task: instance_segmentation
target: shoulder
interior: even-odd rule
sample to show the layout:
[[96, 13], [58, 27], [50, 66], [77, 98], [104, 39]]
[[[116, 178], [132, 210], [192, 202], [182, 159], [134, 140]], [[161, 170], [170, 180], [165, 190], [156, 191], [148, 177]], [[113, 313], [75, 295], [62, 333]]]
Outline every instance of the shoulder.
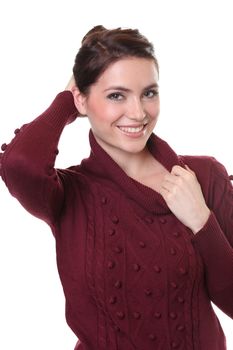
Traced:
[[200, 156], [188, 155], [187, 155], [180, 156], [181, 159], [184, 164], [188, 165], [189, 168], [193, 171], [194, 171], [200, 184], [201, 184], [203, 192], [207, 195], [211, 180], [212, 176], [211, 177], [212, 169], [213, 167], [215, 162], [215, 158], [208, 156]]
[[182, 161], [190, 167], [195, 173], [200, 184], [202, 188], [203, 193], [207, 201], [212, 205], [216, 204], [220, 205], [222, 198], [227, 192], [232, 193], [231, 175], [229, 176], [225, 167], [225, 166], [214, 157], [208, 156], [181, 156]]
[[180, 156], [181, 160], [191, 168], [197, 175], [200, 174], [204, 174], [206, 178], [207, 175], [217, 177], [224, 179], [229, 179], [228, 173], [227, 172], [225, 166], [214, 157], [212, 156], [204, 156], [206, 155], [201, 156], [187, 155], [184, 155]]
[[184, 163], [191, 166], [191, 165], [196, 168], [201, 168], [204, 166], [206, 169], [211, 167], [213, 162], [215, 161], [215, 158], [211, 156], [201, 155], [181, 155], [179, 156]]

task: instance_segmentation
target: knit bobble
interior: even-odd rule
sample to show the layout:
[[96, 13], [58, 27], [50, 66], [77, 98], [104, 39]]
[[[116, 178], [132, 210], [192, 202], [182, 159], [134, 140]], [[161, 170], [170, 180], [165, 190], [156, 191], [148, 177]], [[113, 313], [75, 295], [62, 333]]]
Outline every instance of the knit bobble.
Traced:
[[4, 151], [6, 150], [7, 146], [7, 144], [5, 143], [1, 145], [1, 150]]

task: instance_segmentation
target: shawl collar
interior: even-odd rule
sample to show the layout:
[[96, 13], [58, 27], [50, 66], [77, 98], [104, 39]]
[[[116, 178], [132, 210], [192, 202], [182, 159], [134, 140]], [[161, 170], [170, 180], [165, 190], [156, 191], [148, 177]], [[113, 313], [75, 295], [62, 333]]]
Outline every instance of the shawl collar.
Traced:
[[[89, 138], [91, 149], [91, 153], [89, 158], [83, 160], [81, 164], [82, 169], [92, 175], [96, 181], [102, 184], [104, 182], [111, 187], [111, 183], [128, 198], [134, 201], [146, 210], [156, 215], [168, 214], [170, 211], [166, 203], [160, 194], [152, 189], [138, 182], [127, 175], [122, 169], [103, 149], [97, 142], [92, 131], [90, 129]], [[147, 141], [147, 147], [156, 160], [157, 160], [170, 172], [173, 166], [176, 165], [184, 166], [182, 159], [178, 156], [166, 142], [153, 133]]]

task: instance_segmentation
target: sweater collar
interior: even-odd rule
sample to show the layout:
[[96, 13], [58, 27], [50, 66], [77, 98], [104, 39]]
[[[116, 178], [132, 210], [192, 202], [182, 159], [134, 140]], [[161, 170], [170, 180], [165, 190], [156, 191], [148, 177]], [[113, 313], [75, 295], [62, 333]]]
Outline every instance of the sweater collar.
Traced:
[[[109, 186], [114, 185], [114, 187], [122, 191], [127, 197], [136, 202], [142, 207], [153, 214], [159, 215], [171, 213], [166, 203], [160, 194], [152, 189], [138, 182], [127, 175], [122, 169], [103, 149], [97, 142], [91, 129], [90, 131], [89, 138], [91, 149], [91, 153], [89, 158], [82, 161], [81, 166], [95, 177], [96, 180], [100, 182], [107, 182]], [[157, 160], [170, 172], [173, 166], [176, 165], [184, 166], [184, 165], [181, 159], [166, 142], [153, 133], [147, 141], [147, 146], [153, 156]]]

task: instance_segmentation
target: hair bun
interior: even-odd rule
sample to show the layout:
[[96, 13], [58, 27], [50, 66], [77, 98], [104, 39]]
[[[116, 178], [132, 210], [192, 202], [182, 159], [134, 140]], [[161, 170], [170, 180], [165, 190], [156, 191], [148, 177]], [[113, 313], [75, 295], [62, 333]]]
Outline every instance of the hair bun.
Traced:
[[98, 26], [94, 26], [91, 30], [89, 30], [83, 38], [82, 40], [82, 44], [84, 44], [85, 40], [86, 42], [87, 40], [90, 36], [93, 36], [93, 34], [99, 33], [107, 30], [106, 29], [105, 27], [101, 25], [96, 25]]

